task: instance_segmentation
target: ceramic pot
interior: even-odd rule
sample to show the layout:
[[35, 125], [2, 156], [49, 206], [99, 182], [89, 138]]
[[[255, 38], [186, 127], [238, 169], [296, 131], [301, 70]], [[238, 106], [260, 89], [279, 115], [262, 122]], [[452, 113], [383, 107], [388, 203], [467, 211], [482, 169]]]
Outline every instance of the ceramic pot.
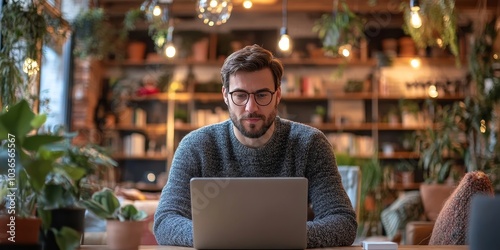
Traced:
[[142, 42], [130, 42], [127, 47], [128, 57], [129, 61], [137, 62], [141, 62], [144, 60], [146, 49], [146, 44]]
[[13, 216], [14, 220], [11, 220], [11, 216], [6, 215], [2, 215], [0, 218], [0, 245], [37, 245], [39, 241], [39, 235], [41, 223], [41, 219], [34, 217], [24, 218]]
[[111, 220], [107, 220], [107, 248], [113, 250], [127, 250], [138, 249], [141, 242], [142, 234], [145, 230], [145, 221], [127, 221]]

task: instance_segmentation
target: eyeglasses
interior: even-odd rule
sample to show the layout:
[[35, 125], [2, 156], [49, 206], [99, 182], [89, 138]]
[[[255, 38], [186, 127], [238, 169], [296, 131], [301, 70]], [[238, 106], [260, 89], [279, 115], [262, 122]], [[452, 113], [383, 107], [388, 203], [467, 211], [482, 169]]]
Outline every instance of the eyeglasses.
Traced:
[[235, 105], [240, 106], [245, 106], [248, 102], [250, 95], [252, 94], [254, 95], [254, 99], [257, 104], [261, 106], [266, 106], [270, 104], [272, 100], [273, 96], [276, 91], [272, 92], [268, 90], [263, 90], [251, 93], [242, 90], [239, 90], [235, 91], [229, 92], [232, 101]]

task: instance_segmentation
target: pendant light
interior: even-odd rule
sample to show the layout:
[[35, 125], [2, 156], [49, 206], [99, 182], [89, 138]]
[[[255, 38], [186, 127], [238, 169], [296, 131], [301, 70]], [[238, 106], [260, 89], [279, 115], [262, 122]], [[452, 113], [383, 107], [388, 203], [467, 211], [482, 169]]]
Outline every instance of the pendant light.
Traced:
[[143, 11], [146, 18], [148, 22], [153, 23], [161, 22], [162, 23], [167, 23], [168, 21], [168, 9], [169, 5], [174, 1], [172, 0], [145, 0], [142, 4], [140, 8]]
[[197, 0], [197, 8], [198, 18], [202, 19], [204, 23], [210, 26], [219, 25], [226, 23], [229, 18], [230, 17], [233, 5], [231, 0]]
[[282, 26], [280, 30], [280, 39], [278, 43], [279, 48], [283, 53], [288, 54], [292, 51], [292, 42], [290, 36], [288, 35], [287, 24], [287, 0], [283, 0], [282, 15], [282, 19], [283, 21]]
[[254, 3], [250, 0], [244, 0], [243, 3], [243, 7], [246, 9], [248, 9], [252, 8], [253, 4]]
[[420, 8], [418, 0], [410, 0], [410, 22], [413, 28], [420, 28], [422, 25], [422, 20], [419, 13], [420, 12]]
[[174, 44], [173, 41], [173, 33], [174, 29], [173, 20], [172, 18], [169, 22], [169, 25], [167, 35], [167, 41], [164, 47], [164, 52], [167, 57], [167, 58], [171, 58], [175, 57], [176, 53], [176, 49]]

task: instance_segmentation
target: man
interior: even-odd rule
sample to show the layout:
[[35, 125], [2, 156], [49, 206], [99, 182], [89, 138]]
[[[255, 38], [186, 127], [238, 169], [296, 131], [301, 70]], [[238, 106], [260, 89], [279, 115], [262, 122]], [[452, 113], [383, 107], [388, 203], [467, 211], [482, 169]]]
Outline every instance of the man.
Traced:
[[277, 116], [277, 108], [281, 98], [281, 80], [283, 73], [283, 66], [270, 52], [254, 44], [235, 52], [228, 57], [222, 66], [221, 73], [223, 86], [222, 93], [230, 115], [230, 120], [204, 127], [194, 131], [184, 137], [176, 150], [172, 164], [168, 182], [161, 195], [160, 202], [155, 214], [154, 233], [159, 244], [189, 246], [193, 246], [189, 181], [193, 177], [306, 177], [308, 181], [308, 199], [312, 206], [315, 216], [314, 221], [307, 221], [308, 248], [352, 245], [355, 238], [357, 227], [356, 217], [350, 201], [342, 185], [334, 154], [331, 146], [322, 132], [309, 126], [283, 119]]

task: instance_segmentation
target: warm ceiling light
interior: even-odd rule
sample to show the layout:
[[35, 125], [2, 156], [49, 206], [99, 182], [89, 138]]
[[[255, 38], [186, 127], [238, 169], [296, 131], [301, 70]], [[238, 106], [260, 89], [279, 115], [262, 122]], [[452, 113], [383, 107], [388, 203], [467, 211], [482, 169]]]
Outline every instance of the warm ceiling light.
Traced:
[[412, 68], [419, 68], [421, 64], [421, 62], [419, 58], [414, 58], [410, 60], [410, 64]]
[[430, 87], [429, 85], [428, 93], [429, 97], [433, 98], [437, 98], [438, 97], [438, 93], [437, 89], [435, 85], [431, 85]]
[[410, 0], [410, 22], [413, 28], [420, 28], [422, 25], [422, 20], [419, 13], [420, 9], [419, 3], [418, 0]]
[[175, 57], [176, 53], [176, 49], [173, 43], [171, 42], [170, 42], [166, 44], [165, 49], [165, 56], [169, 57], [167, 58], [171, 58]]
[[202, 19], [204, 23], [210, 26], [219, 25], [226, 23], [229, 18], [231, 14], [232, 8], [232, 0], [197, 0], [197, 8], [198, 18]]
[[173, 20], [172, 18], [169, 22], [169, 25], [167, 35], [167, 40], [166, 38], [167, 43], [166, 43], [164, 51], [166, 56], [169, 58], [173, 58], [176, 54], [176, 49], [173, 42], [173, 33], [174, 29]]
[[280, 30], [280, 39], [278, 43], [278, 46], [281, 51], [286, 53], [287, 54], [291, 52], [292, 48], [292, 44], [290, 36], [288, 35], [287, 24], [287, 0], [283, 0], [282, 15], [283, 21], [282, 26]]
[[246, 9], [250, 9], [253, 5], [252, 1], [250, 0], [245, 0], [243, 3], [243, 7]]
[[339, 47], [338, 53], [344, 57], [346, 57], [346, 58], [350, 56], [351, 51], [352, 47], [351, 45], [347, 44], [348, 45], [343, 45]]

